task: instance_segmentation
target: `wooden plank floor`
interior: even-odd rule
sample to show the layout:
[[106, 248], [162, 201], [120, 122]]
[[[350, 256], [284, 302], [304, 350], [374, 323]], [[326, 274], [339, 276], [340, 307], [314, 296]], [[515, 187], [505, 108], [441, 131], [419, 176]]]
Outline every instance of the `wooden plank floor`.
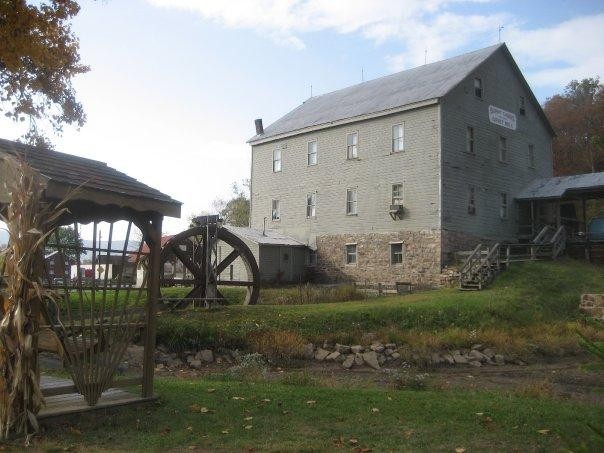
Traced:
[[[129, 391], [124, 389], [108, 389], [101, 397], [96, 406], [88, 406], [83, 396], [77, 393], [71, 393], [60, 395], [48, 396], [45, 398], [46, 404], [41, 410], [38, 415], [38, 419], [45, 419], [84, 412], [131, 404], [140, 403], [156, 399], [155, 397], [149, 398], [143, 398], [138, 394]], [[72, 386], [74, 382], [70, 379], [43, 375], [41, 377], [41, 386], [43, 390], [61, 387]]]

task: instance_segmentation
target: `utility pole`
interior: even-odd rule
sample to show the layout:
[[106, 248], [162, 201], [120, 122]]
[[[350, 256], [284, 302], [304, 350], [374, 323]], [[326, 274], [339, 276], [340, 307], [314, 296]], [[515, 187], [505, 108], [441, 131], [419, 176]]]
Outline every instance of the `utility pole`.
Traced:
[[501, 42], [501, 31], [505, 28], [503, 27], [505, 26], [501, 25], [498, 30], [498, 40], [500, 44]]

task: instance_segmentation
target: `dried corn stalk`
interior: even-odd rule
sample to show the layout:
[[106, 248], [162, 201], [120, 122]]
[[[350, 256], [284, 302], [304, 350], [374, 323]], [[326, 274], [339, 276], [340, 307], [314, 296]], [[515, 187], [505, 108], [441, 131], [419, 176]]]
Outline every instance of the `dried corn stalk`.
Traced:
[[36, 416], [43, 403], [36, 362], [37, 358], [35, 343], [38, 327], [38, 315], [41, 302], [46, 295], [41, 282], [44, 244], [58, 219], [65, 211], [61, 204], [53, 206], [42, 201], [43, 185], [38, 174], [25, 163], [13, 158], [5, 158], [7, 180], [1, 182], [9, 195], [10, 200], [4, 212], [0, 214], [0, 219], [6, 223], [9, 234], [9, 246], [3, 251], [5, 284], [0, 325], [0, 440], [15, 435], [28, 435], [38, 429]]

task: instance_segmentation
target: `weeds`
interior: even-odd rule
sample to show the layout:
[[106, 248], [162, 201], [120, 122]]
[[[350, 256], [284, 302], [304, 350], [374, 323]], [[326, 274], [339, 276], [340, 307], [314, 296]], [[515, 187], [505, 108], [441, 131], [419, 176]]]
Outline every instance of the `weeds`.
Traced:
[[239, 381], [250, 382], [257, 382], [264, 379], [268, 369], [268, 365], [265, 358], [262, 354], [254, 353], [243, 355], [240, 363], [230, 368], [227, 374], [231, 379]]
[[286, 288], [274, 288], [262, 290], [260, 303], [268, 305], [299, 305], [323, 303], [334, 302], [342, 302], [356, 300], [362, 300], [367, 298], [367, 294], [359, 290], [354, 285], [320, 286], [307, 284], [294, 287]]

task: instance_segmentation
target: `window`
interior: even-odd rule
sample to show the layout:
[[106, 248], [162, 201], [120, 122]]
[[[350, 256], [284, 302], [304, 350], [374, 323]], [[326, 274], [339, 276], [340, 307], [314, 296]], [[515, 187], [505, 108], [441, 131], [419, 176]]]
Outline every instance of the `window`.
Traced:
[[500, 136], [499, 141], [499, 160], [502, 162], [507, 162], [507, 140], [504, 136]]
[[526, 114], [525, 103], [525, 98], [524, 96], [520, 96], [519, 101], [519, 113], [524, 116]]
[[469, 186], [468, 187], [468, 214], [473, 215], [477, 214], [476, 213], [476, 208], [475, 191], [475, 187], [471, 185]]
[[402, 124], [394, 125], [392, 128], [392, 152], [399, 152], [404, 150], [404, 123]]
[[503, 219], [507, 219], [508, 217], [508, 205], [507, 194], [505, 193], [501, 193], [500, 196], [500, 218]]
[[471, 154], [475, 154], [475, 145], [474, 132], [474, 128], [470, 126], [467, 126], [466, 132], [467, 146], [467, 152]]
[[316, 194], [314, 191], [313, 193], [309, 193], [307, 196], [307, 200], [306, 217], [308, 218], [312, 218], [316, 217]]
[[347, 192], [346, 215], [356, 215], [357, 213], [357, 189], [355, 188], [353, 189], [348, 189]]
[[351, 265], [356, 264], [357, 262], [357, 244], [346, 244], [345, 249], [346, 257], [345, 255], [345, 260], [346, 264]]
[[534, 146], [533, 144], [529, 144], [528, 147], [528, 165], [530, 168], [534, 168], [535, 166], [535, 159]]
[[483, 97], [483, 93], [482, 80], [479, 78], [475, 78], [474, 81], [474, 93], [476, 97], [481, 98]]
[[312, 166], [317, 164], [317, 142], [316, 140], [314, 141], [308, 142], [307, 150], [308, 154], [307, 162], [309, 166]]
[[390, 260], [392, 265], [399, 265], [403, 263], [403, 253], [404, 255], [403, 248], [404, 250], [403, 245], [402, 243], [394, 243], [390, 244]]
[[282, 158], [281, 153], [281, 149], [275, 149], [273, 152], [273, 172], [280, 172], [282, 167], [282, 163], [281, 160]]
[[309, 250], [308, 261], [308, 266], [311, 267], [315, 267], [317, 263], [317, 251], [312, 249]]
[[403, 184], [393, 184], [392, 187], [392, 205], [403, 205]]
[[272, 200], [271, 215], [271, 219], [274, 221], [279, 221], [280, 219], [280, 201], [278, 200]]
[[356, 159], [358, 156], [357, 150], [358, 138], [358, 132], [355, 132], [347, 134], [347, 159]]

